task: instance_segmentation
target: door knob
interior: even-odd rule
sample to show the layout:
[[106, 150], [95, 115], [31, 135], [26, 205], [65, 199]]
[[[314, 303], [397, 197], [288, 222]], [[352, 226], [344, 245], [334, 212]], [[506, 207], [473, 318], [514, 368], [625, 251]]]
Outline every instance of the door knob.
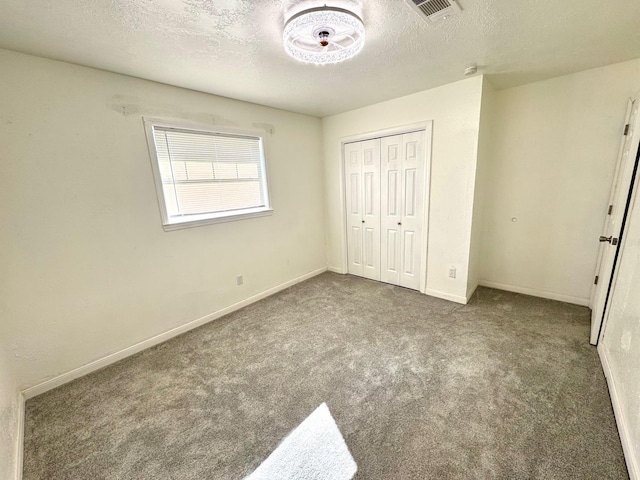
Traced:
[[365, 220], [362, 220], [363, 225], [365, 222]]
[[399, 222], [396, 224], [400, 226], [403, 224], [400, 222]]
[[604, 236], [600, 236], [599, 239], [600, 242], [607, 242], [614, 246], [617, 245], [618, 241], [618, 239], [611, 236], [607, 237]]

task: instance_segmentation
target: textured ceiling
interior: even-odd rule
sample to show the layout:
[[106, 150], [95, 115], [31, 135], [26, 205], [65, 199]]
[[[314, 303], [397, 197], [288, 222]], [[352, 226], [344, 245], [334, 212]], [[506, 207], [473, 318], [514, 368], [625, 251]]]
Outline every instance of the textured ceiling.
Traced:
[[[294, 111], [319, 116], [329, 115], [460, 80], [464, 67], [475, 62], [498, 89], [640, 57], [640, 0], [459, 0], [463, 13], [430, 27], [403, 0], [373, 1], [341, 0], [331, 1], [217, 0], [2, 0], [0, 7], [0, 47]], [[363, 17], [367, 31], [366, 47], [356, 58], [337, 65], [313, 66], [298, 63], [286, 55], [282, 46], [282, 29], [286, 16], [307, 7], [323, 5], [351, 7]]]

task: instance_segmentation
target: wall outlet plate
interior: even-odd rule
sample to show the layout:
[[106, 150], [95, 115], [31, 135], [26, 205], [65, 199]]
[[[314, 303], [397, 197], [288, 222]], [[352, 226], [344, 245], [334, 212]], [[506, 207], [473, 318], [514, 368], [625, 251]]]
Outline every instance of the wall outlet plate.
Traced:
[[242, 285], [243, 283], [243, 275], [237, 275], [236, 279], [237, 285]]
[[456, 267], [450, 267], [449, 270], [449, 277], [455, 279], [456, 277]]

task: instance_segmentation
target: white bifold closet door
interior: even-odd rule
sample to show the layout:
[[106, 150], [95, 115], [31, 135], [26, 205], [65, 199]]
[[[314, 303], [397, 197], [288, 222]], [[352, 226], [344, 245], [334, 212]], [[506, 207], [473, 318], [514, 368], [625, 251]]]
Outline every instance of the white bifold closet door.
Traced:
[[345, 145], [345, 190], [347, 217], [348, 273], [405, 287], [420, 290], [420, 275], [422, 235], [424, 176], [424, 131], [417, 132], [352, 143]]
[[381, 281], [414, 289], [420, 289], [420, 275], [423, 213], [424, 169], [423, 153], [424, 143], [424, 131], [381, 138]]
[[374, 139], [345, 145], [345, 176], [347, 220], [348, 259], [348, 273], [380, 281], [380, 139]]

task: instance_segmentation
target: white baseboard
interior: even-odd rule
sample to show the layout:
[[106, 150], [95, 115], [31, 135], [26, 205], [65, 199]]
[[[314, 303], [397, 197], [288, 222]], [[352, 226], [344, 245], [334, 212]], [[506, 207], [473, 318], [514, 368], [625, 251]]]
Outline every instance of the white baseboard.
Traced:
[[23, 476], [23, 463], [24, 441], [25, 408], [25, 398], [23, 394], [19, 392], [18, 415], [18, 433], [17, 440], [15, 480], [22, 480]]
[[329, 271], [335, 273], [341, 274], [345, 274], [346, 273], [343, 269], [339, 267], [334, 267], [330, 266], [326, 269]]
[[589, 298], [585, 298], [577, 297], [540, 290], [506, 284], [485, 280], [480, 280], [479, 285], [483, 286], [511, 292], [524, 294], [532, 296], [555, 300], [582, 306], [589, 306]]
[[462, 304], [467, 304], [468, 300], [467, 297], [452, 294], [431, 289], [427, 288], [424, 294], [439, 298], [451, 301]]
[[638, 465], [638, 460], [634, 456], [632, 446], [633, 446], [629, 428], [627, 427], [627, 423], [620, 402], [604, 345], [600, 344], [597, 348], [609, 389], [611, 400], [620, 438], [629, 475], [631, 480], [640, 480], [640, 469]]
[[233, 312], [301, 282], [325, 272], [327, 268], [323, 267], [266, 290], [220, 310], [174, 328], [126, 348], [45, 381], [22, 391], [25, 399], [31, 398], [78, 378], [163, 342], [188, 331]]

